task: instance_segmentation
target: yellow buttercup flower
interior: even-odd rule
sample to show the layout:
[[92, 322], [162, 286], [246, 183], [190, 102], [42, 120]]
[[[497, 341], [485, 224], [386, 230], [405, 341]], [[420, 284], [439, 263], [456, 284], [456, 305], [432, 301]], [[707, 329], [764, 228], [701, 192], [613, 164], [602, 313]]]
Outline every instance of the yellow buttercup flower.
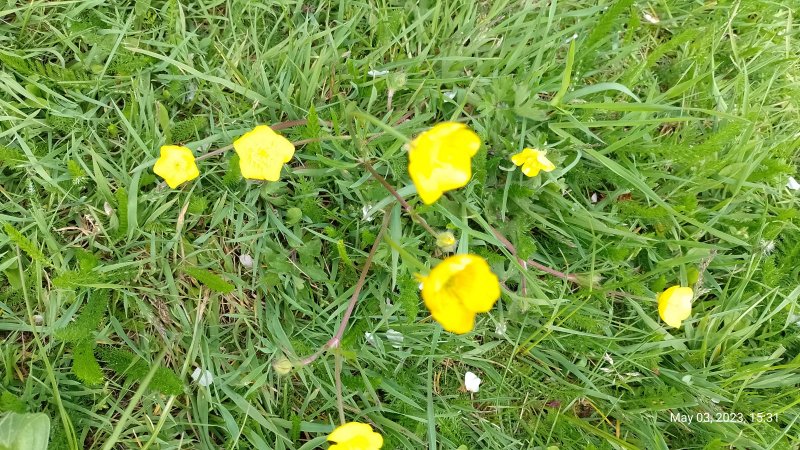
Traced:
[[280, 172], [283, 165], [293, 157], [295, 148], [291, 142], [265, 125], [260, 125], [233, 142], [233, 146], [240, 159], [240, 169], [243, 177], [250, 179], [276, 181], [280, 178]]
[[691, 305], [693, 297], [693, 290], [688, 287], [672, 286], [657, 296], [659, 314], [663, 321], [672, 327], [677, 328], [681, 326], [683, 320], [687, 319], [691, 314]]
[[444, 122], [422, 133], [409, 144], [409, 160], [408, 171], [420, 197], [425, 204], [433, 204], [444, 192], [465, 186], [471, 178], [471, 159], [477, 152], [481, 144], [479, 136], [464, 124], [453, 122]]
[[153, 171], [158, 175], [162, 177], [171, 188], [175, 188], [185, 182], [193, 179], [199, 177], [199, 170], [195, 162], [195, 158], [190, 149], [182, 146], [169, 145], [160, 147], [160, 156], [153, 167]]
[[349, 422], [338, 427], [328, 435], [327, 440], [336, 443], [329, 447], [329, 450], [379, 450], [383, 445], [383, 437], [378, 433], [374, 431], [370, 425], [358, 422]]
[[491, 271], [487, 262], [481, 257], [470, 254], [449, 256], [433, 269], [427, 277], [418, 277], [422, 283], [422, 297], [433, 318], [440, 323], [445, 330], [459, 334], [467, 333], [473, 329], [476, 313], [489, 312], [500, 296], [499, 279]]
[[529, 177], [534, 177], [538, 175], [540, 171], [550, 172], [554, 170], [555, 166], [546, 156], [546, 151], [542, 151], [530, 148], [526, 148], [521, 152], [516, 154], [511, 157], [512, 162], [517, 166], [522, 166], [522, 173]]

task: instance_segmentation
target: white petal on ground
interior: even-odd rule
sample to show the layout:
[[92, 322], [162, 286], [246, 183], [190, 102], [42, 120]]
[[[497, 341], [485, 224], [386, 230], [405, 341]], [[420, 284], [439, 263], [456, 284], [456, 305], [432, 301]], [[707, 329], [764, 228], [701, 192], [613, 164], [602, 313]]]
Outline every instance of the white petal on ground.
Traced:
[[390, 72], [387, 70], [371, 70], [367, 72], [368, 75], [372, 77], [378, 77], [387, 75]]
[[399, 332], [390, 328], [386, 333], [386, 337], [392, 344], [395, 349], [399, 349], [402, 348], [402, 344], [404, 340], [404, 336]]
[[592, 194], [590, 198], [592, 203], [597, 203], [598, 201], [598, 196], [596, 192]]
[[373, 220], [374, 217], [373, 217], [371, 213], [372, 205], [368, 204], [367, 204], [362, 207], [362, 220], [369, 222]]
[[465, 375], [464, 385], [467, 391], [475, 393], [479, 392], [479, 386], [481, 383], [481, 379], [476, 376], [473, 372], [468, 371]]
[[251, 255], [244, 253], [240, 255], [239, 256], [239, 261], [244, 267], [251, 268], [253, 267], [253, 259]]
[[201, 386], [206, 387], [213, 383], [213, 376], [211, 372], [207, 370], [203, 370], [198, 367], [193, 372], [191, 375], [192, 380], [196, 382]]
[[800, 190], [800, 183], [793, 177], [789, 177], [786, 187], [790, 189], [795, 191]]
[[504, 336], [506, 333], [507, 329], [507, 325], [505, 321], [501, 321], [497, 323], [495, 330], [495, 334], [498, 336]]
[[646, 20], [652, 24], [657, 24], [661, 21], [658, 18], [648, 13], [644, 13], [643, 15], [645, 19]]

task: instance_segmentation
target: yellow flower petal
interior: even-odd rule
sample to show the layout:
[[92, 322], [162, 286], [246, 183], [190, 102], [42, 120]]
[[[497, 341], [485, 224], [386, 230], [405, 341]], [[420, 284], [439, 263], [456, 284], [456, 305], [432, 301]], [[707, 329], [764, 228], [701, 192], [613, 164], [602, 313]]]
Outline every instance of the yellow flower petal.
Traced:
[[185, 182], [193, 179], [199, 177], [199, 170], [195, 162], [195, 158], [190, 149], [186, 147], [181, 146], [167, 145], [160, 148], [160, 156], [153, 168], [154, 173], [162, 177], [171, 188], [175, 188]]
[[[527, 160], [527, 159], [525, 151], [512, 155], [511, 159], [513, 163], [517, 166], [522, 166]], [[525, 149], [528, 150], [530, 149]]]
[[265, 125], [260, 125], [242, 136], [233, 143], [234, 148], [240, 159], [239, 163], [241, 172], [244, 177], [250, 179], [276, 181], [280, 178], [280, 172], [283, 165], [293, 157], [295, 148], [291, 142]]
[[522, 152], [512, 155], [511, 159], [514, 164], [518, 166], [522, 166], [522, 173], [529, 177], [534, 177], [538, 175], [540, 171], [550, 172], [554, 170], [555, 166], [546, 156], [546, 151], [542, 151], [530, 148], [525, 148]]
[[467, 254], [451, 256], [432, 269], [429, 275], [423, 278], [422, 296], [426, 306], [430, 310], [433, 317], [438, 322], [447, 330], [459, 334], [463, 334], [473, 329], [474, 325], [475, 314], [489, 311], [500, 296], [499, 280], [491, 271], [487, 262], [476, 255]]
[[463, 124], [454, 122], [446, 122], [437, 125], [421, 134], [409, 144], [409, 160], [408, 171], [417, 189], [418, 194], [424, 203], [431, 204], [438, 200], [444, 192], [465, 186], [471, 177], [471, 159], [477, 152], [481, 144], [479, 136]]
[[327, 440], [336, 443], [330, 446], [328, 450], [377, 450], [381, 448], [383, 444], [383, 437], [378, 433], [373, 431], [372, 427], [367, 424], [356, 422], [349, 422], [336, 428], [333, 432], [328, 435]]
[[683, 320], [687, 319], [691, 314], [691, 304], [694, 295], [692, 289], [688, 287], [672, 286], [657, 296], [659, 314], [663, 321], [672, 327], [677, 328], [681, 326]]

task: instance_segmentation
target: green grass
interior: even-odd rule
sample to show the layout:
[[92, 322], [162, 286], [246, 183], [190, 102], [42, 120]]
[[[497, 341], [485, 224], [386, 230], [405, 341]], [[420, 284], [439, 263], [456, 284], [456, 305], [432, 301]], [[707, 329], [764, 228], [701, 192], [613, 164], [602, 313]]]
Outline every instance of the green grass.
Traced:
[[[800, 448], [800, 221], [798, 193], [784, 187], [800, 161], [800, 1], [510, 1], [328, 2], [208, 0], [67, 1], [0, 2], [0, 335], [0, 410], [48, 414], [52, 448], [184, 448], [323, 449], [326, 435], [338, 422], [333, 353], [284, 377], [271, 364], [285, 355], [293, 360], [311, 354], [334, 334], [386, 209], [394, 211], [387, 234], [403, 251], [381, 244], [340, 350], [346, 419], [370, 423], [384, 435], [387, 449], [792, 449]], [[485, 256], [507, 289], [492, 312], [480, 316], [475, 331], [462, 337], [441, 331], [418, 298], [413, 257], [430, 267], [443, 257], [432, 239], [358, 163], [367, 157], [435, 229], [454, 231], [461, 251]], [[242, 181], [231, 152], [201, 162], [201, 177], [176, 190], [164, 189], [151, 171], [160, 144], [184, 143], [199, 155], [227, 145], [252, 126], [301, 119], [311, 123], [282, 130], [292, 140], [320, 137], [324, 140], [301, 147], [280, 182], [262, 184]], [[427, 208], [411, 193], [402, 141], [443, 120], [463, 120], [484, 139], [471, 183]], [[667, 329], [658, 317], [654, 294], [673, 284], [691, 285], [698, 294], [691, 319], [680, 329]], [[546, 147], [558, 170], [530, 180], [513, 169], [508, 157], [525, 146]], [[518, 264], [490, 231], [500, 229], [526, 258], [595, 283], [576, 284]], [[744, 418], [743, 423], [677, 422], [674, 416], [705, 414]], [[459, 390], [468, 369], [484, 379], [479, 394]], [[197, 366], [214, 373], [213, 385], [201, 388], [189, 376]], [[405, 336], [398, 350], [385, 337], [390, 328]], [[253, 257], [252, 269], [239, 262], [241, 253]], [[372, 205], [373, 220], [364, 220], [363, 205]], [[754, 420], [757, 413], [774, 414], [772, 422]], [[365, 332], [375, 333], [376, 345], [366, 343]]]

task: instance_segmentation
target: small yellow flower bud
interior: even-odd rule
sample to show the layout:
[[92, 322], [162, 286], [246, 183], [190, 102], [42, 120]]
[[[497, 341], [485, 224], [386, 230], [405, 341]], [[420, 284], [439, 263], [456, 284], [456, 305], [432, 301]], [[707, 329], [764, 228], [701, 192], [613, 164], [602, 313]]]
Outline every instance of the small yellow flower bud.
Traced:
[[282, 376], [287, 375], [293, 371], [294, 367], [293, 363], [289, 359], [284, 356], [280, 356], [273, 363], [273, 368], [277, 374]]
[[449, 231], [439, 233], [436, 237], [436, 245], [441, 249], [446, 252], [451, 252], [455, 250], [457, 245], [457, 240], [453, 234], [453, 233]]

